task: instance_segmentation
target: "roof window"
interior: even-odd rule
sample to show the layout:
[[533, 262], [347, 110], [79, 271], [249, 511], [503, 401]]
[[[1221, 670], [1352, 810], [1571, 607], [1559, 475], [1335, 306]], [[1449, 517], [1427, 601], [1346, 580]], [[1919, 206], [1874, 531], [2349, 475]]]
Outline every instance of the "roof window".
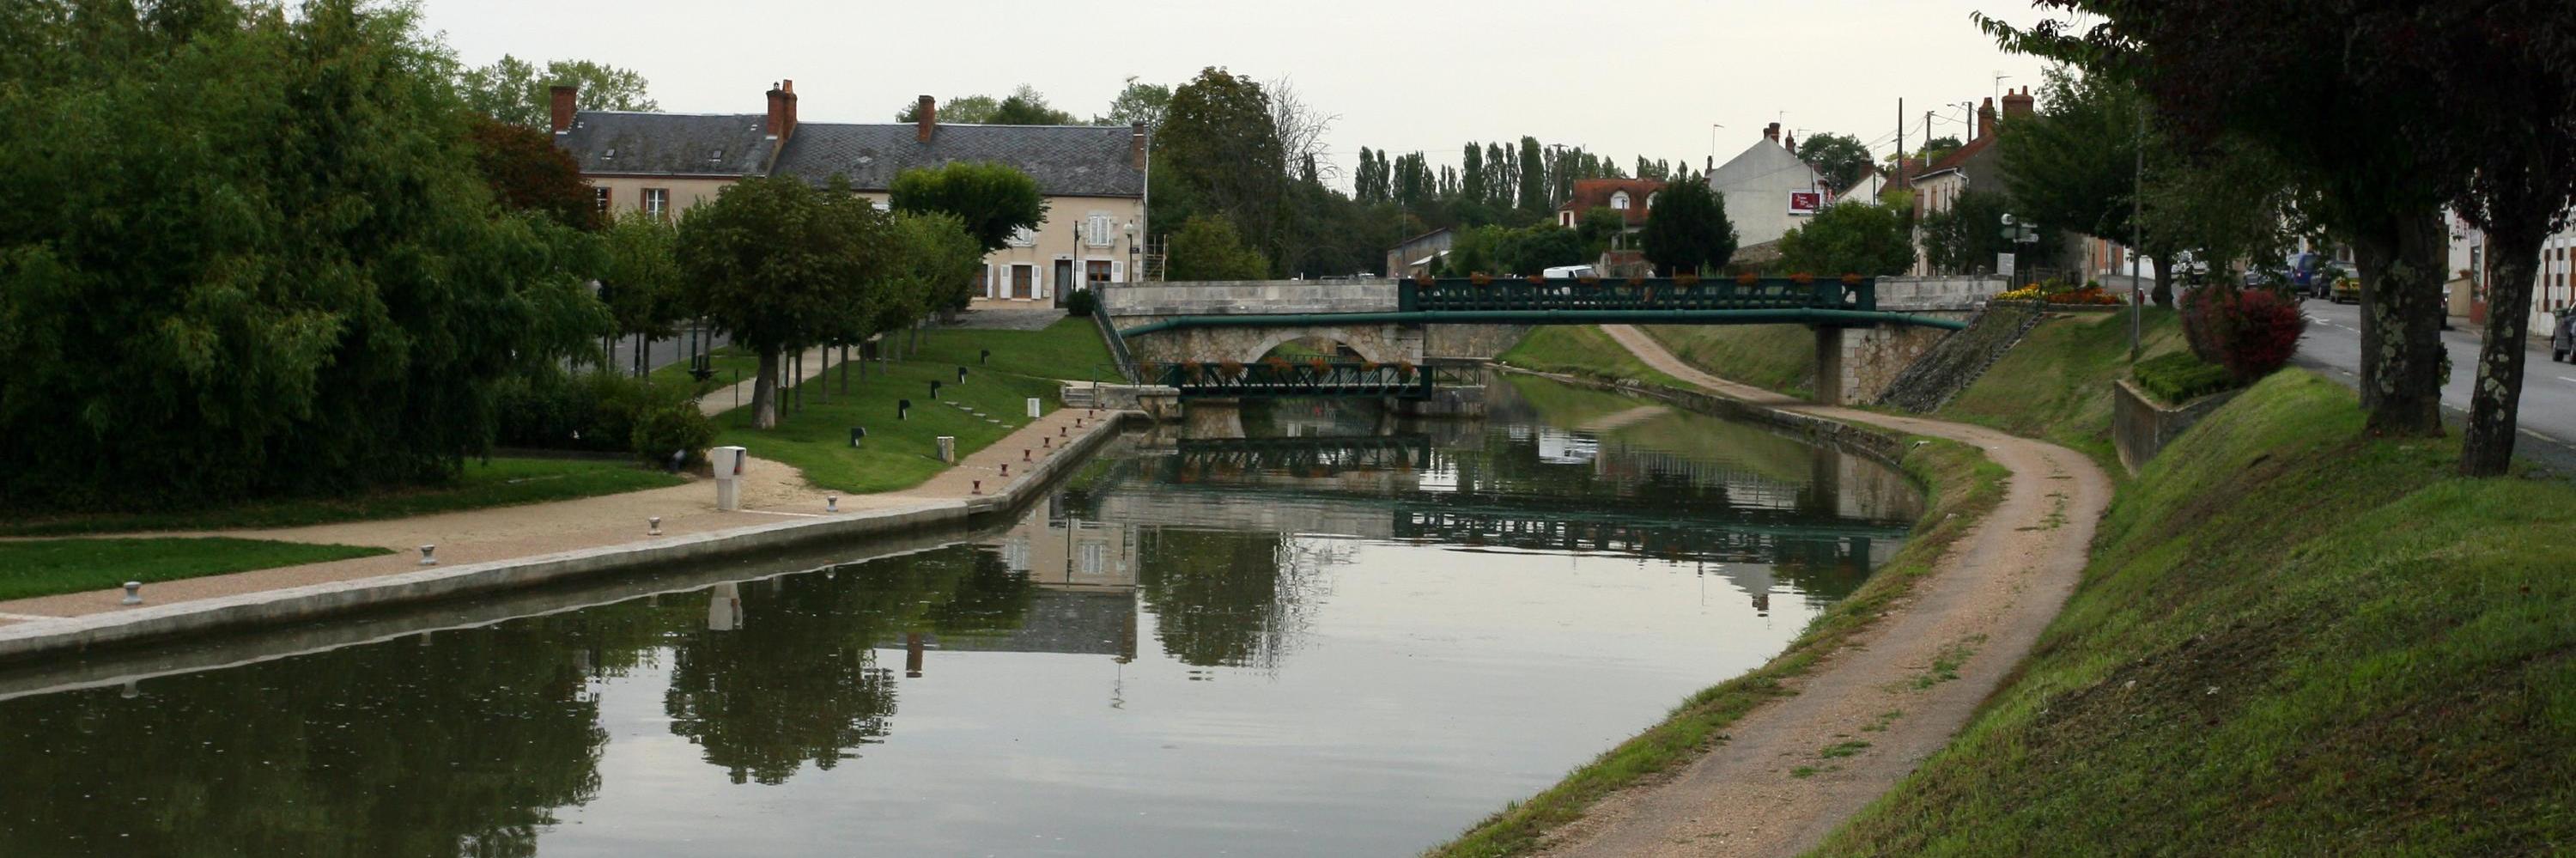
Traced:
[[616, 154], [616, 149], [612, 147], [606, 150], [601, 156], [602, 160], [613, 160]]

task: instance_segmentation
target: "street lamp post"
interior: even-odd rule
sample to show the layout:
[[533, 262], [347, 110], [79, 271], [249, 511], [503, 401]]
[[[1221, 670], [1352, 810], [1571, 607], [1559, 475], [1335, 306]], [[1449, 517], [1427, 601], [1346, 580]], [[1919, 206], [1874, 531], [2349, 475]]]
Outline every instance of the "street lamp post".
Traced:
[[1140, 263], [1141, 259], [1140, 249], [1137, 243], [1137, 223], [1132, 217], [1125, 225], [1124, 232], [1127, 242], [1129, 259], [1126, 275], [1129, 283], [1142, 282]]

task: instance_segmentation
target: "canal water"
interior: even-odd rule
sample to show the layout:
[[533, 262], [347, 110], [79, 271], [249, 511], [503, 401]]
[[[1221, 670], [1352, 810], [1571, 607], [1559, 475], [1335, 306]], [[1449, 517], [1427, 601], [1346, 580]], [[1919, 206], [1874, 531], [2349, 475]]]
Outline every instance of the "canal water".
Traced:
[[1406, 423], [1371, 405], [1289, 402], [1197, 413], [1187, 426], [1131, 435], [1080, 469], [1018, 524], [961, 544], [346, 646], [0, 699], [0, 855], [607, 856], [803, 854], [946, 855], [1402, 855], [1432, 846], [1657, 720], [1687, 694], [1761, 664], [1895, 550], [1922, 501], [1905, 480], [1875, 463], [1706, 416], [1541, 380], [1495, 377], [1485, 420]]

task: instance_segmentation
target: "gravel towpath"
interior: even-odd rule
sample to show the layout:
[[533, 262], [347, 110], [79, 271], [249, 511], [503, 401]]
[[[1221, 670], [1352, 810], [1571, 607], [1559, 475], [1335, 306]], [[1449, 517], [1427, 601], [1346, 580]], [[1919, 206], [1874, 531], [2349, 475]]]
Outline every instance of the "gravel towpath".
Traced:
[[1708, 375], [1687, 365], [1632, 326], [1604, 326], [1605, 331], [1652, 367], [1717, 393], [1791, 411], [1972, 444], [2012, 473], [1998, 509], [1950, 548], [1910, 595], [1857, 641], [1794, 682], [1796, 694], [1757, 708], [1730, 727], [1726, 741], [1670, 777], [1613, 794], [1552, 836], [1543, 855], [1570, 856], [1765, 856], [1803, 853], [1948, 742], [2029, 650], [2078, 582], [2098, 520], [2110, 499], [2112, 483], [2086, 456], [2064, 448], [1975, 426], [1810, 404]]

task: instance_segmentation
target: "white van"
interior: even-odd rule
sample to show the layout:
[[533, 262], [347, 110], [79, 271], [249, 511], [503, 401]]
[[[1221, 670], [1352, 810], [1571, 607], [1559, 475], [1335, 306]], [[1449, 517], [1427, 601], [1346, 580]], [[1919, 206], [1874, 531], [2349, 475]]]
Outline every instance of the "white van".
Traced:
[[1550, 267], [1543, 270], [1543, 277], [1550, 280], [1573, 279], [1598, 276], [1596, 272], [1592, 266], [1588, 265]]

